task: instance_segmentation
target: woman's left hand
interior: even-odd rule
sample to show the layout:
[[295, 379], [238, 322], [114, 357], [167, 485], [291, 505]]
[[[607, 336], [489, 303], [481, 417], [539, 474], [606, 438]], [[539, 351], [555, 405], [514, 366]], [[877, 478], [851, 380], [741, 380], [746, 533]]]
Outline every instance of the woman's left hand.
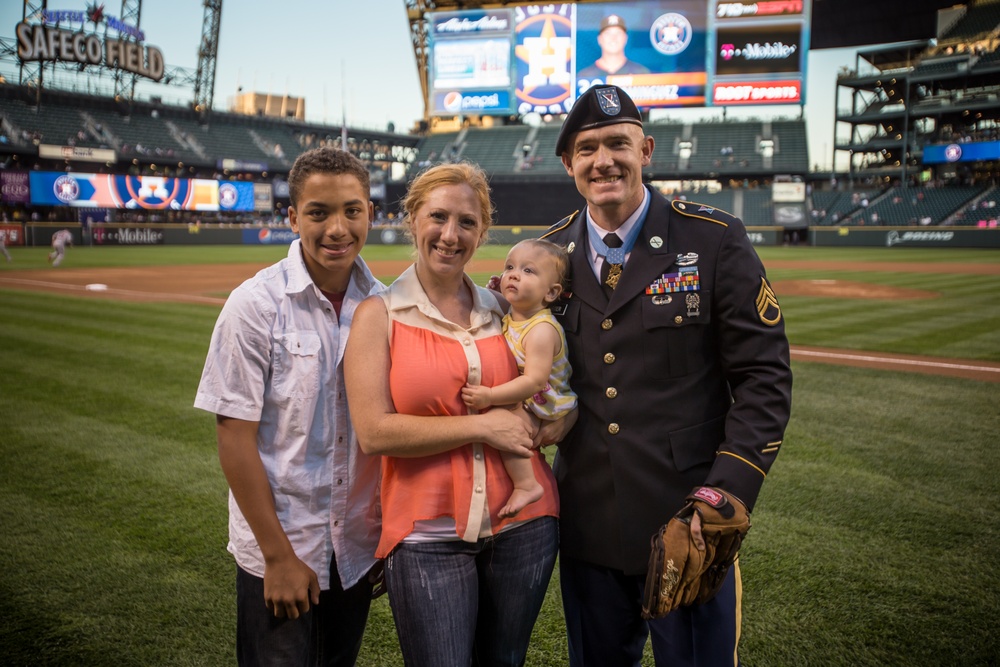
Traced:
[[509, 453], [527, 458], [533, 455], [532, 447], [533, 439], [538, 427], [531, 422], [531, 417], [525, 415], [520, 405], [509, 409], [496, 408], [480, 414], [477, 418], [484, 418], [489, 421], [486, 443], [499, 451]]

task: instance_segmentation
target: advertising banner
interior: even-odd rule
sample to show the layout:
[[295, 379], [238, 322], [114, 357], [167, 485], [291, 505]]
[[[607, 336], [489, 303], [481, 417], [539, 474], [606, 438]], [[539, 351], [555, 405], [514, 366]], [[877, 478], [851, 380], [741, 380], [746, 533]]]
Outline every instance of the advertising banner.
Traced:
[[511, 60], [512, 19], [509, 10], [478, 10], [462, 12], [443, 12], [430, 15], [429, 58], [432, 113], [453, 115], [470, 114], [513, 114]]
[[715, 72], [719, 75], [756, 75], [772, 73], [780, 73], [785, 74], [799, 72], [802, 53], [801, 42], [802, 28], [799, 23], [794, 24], [719, 28], [718, 33], [718, 47], [715, 60]]
[[219, 211], [254, 211], [255, 193], [254, 183], [247, 181], [222, 181], [218, 182]]
[[20, 246], [25, 245], [22, 225], [6, 224], [0, 224], [0, 236], [4, 241], [4, 245], [9, 246]]
[[278, 229], [260, 228], [258, 229], [246, 229], [242, 230], [243, 243], [250, 245], [288, 245], [294, 240], [298, 238], [297, 234], [286, 228]]
[[232, 159], [221, 159], [217, 161], [218, 169], [227, 170], [234, 172], [264, 172], [268, 171], [268, 163], [264, 162], [247, 161]]
[[495, 114], [566, 114], [580, 95], [594, 85], [615, 84], [625, 89], [641, 109], [693, 106], [789, 104], [804, 104], [811, 0], [743, 0], [707, 2], [700, 0], [636, 0], [619, 2], [525, 4], [506, 9], [430, 12], [430, 72], [432, 113], [436, 115]]
[[41, 144], [38, 148], [39, 152], [39, 157], [44, 158], [53, 159], [104, 163], [117, 161], [116, 155], [113, 150], [105, 149], [82, 147]]
[[795, 203], [787, 202], [785, 203], [776, 203], [773, 208], [775, 224], [790, 229], [803, 229], [808, 227], [808, 220], [804, 203]]
[[31, 196], [30, 203], [34, 205], [127, 209], [211, 211], [252, 211], [254, 200], [253, 183], [164, 177], [52, 172], [30, 172], [29, 179]]
[[969, 162], [991, 160], [1000, 160], [1000, 141], [990, 141], [988, 142], [975, 142], [929, 145], [925, 146], [923, 153], [923, 164], [936, 164], [960, 162]]
[[93, 244], [105, 246], [112, 245], [126, 246], [145, 245], [160, 245], [164, 243], [163, 229], [122, 227], [95, 225], [90, 231]]
[[218, 181], [180, 179], [163, 177], [47, 172], [30, 172], [31, 203], [37, 205], [159, 210], [219, 210]]
[[261, 212], [271, 212], [273, 209], [272, 183], [254, 183], [253, 186], [254, 211]]
[[29, 172], [25, 171], [9, 170], [0, 171], [0, 201], [6, 203], [19, 204], [26, 204], [30, 203]]

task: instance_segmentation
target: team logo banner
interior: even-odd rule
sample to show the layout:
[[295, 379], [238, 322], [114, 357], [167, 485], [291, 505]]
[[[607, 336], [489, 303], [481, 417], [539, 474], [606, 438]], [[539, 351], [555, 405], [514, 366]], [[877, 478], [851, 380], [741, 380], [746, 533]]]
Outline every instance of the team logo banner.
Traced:
[[126, 209], [212, 211], [254, 211], [254, 184], [250, 182], [238, 182], [164, 177], [50, 172], [30, 172], [30, 203], [34, 205]]
[[563, 4], [525, 6], [514, 8], [515, 36], [516, 97], [519, 113], [563, 114], [568, 112], [575, 97], [572, 73], [573, 53], [573, 29], [576, 7], [572, 4]]

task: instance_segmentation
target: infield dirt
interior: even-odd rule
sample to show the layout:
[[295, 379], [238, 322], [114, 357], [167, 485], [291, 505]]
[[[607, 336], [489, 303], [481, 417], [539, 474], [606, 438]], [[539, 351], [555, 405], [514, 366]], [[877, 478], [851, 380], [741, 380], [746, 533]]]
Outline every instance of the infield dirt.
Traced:
[[[0, 274], [0, 287], [45, 291], [96, 298], [147, 302], [160, 301], [222, 305], [229, 291], [267, 265], [254, 263], [231, 264], [74, 269], [70, 266], [51, 270], [9, 271]], [[794, 360], [946, 375], [1000, 383], [1000, 364], [987, 362], [793, 346], [791, 355]], [[774, 281], [773, 288], [779, 297], [797, 295], [857, 299], [935, 299], [939, 294], [928, 291], [896, 288], [877, 284], [830, 279], [822, 280]], [[903, 272], [1000, 275], [1000, 264], [921, 264], [860, 262], [840, 263], [773, 261], [768, 263], [768, 269], [827, 268], [832, 276], [844, 271], [861, 272]], [[409, 266], [409, 261], [380, 261], [369, 263], [375, 276], [396, 276]], [[474, 260], [469, 267], [470, 272], [500, 271], [499, 260]], [[105, 285], [108, 289], [99, 291], [88, 289], [87, 285]]]

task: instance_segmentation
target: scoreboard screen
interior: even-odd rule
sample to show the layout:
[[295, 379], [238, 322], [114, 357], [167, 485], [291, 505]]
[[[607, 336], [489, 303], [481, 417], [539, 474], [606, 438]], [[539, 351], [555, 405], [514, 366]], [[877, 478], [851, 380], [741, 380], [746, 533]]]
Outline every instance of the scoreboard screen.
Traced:
[[568, 112], [577, 98], [591, 86], [613, 84], [624, 88], [641, 109], [680, 107], [779, 104], [804, 104], [811, 0], [636, 0], [624, 2], [534, 4], [498, 9], [428, 13], [431, 114], [436, 115], [523, 115], [528, 113], [559, 114]]

